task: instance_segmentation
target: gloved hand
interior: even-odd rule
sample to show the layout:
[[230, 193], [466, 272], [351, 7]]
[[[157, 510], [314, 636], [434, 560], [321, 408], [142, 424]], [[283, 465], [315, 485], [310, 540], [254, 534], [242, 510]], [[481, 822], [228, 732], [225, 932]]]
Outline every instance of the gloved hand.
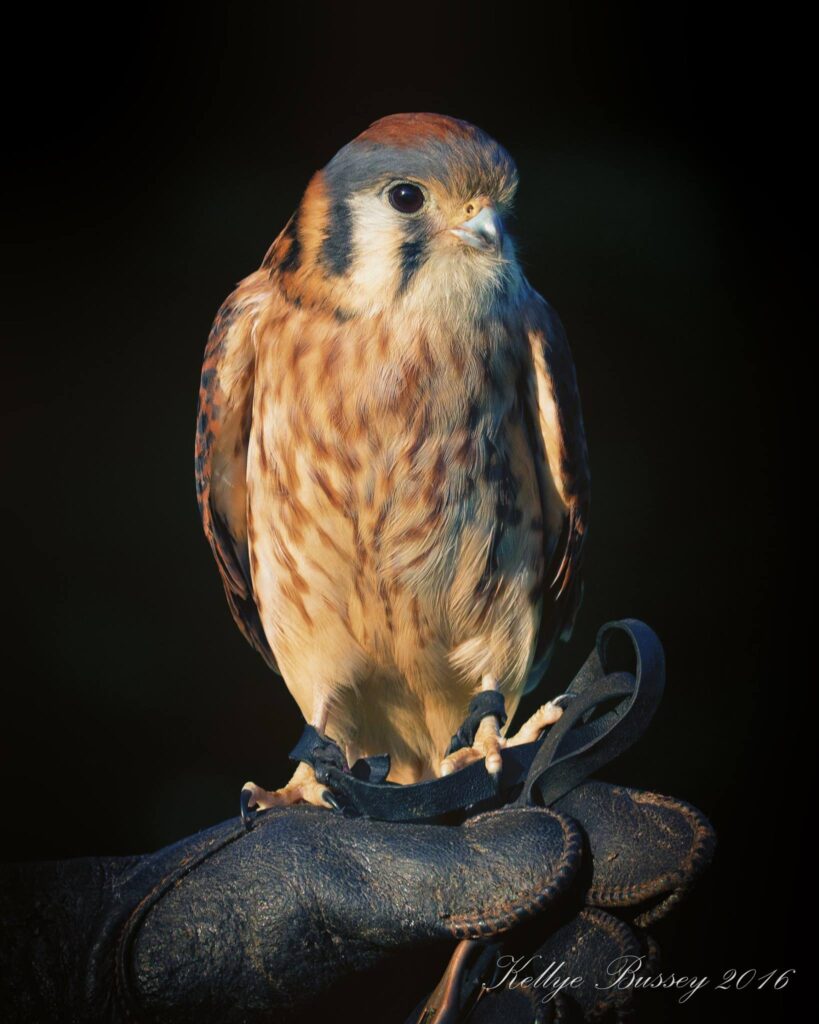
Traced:
[[[709, 858], [714, 836], [700, 813], [676, 800], [595, 782], [581, 784], [551, 808], [509, 808], [480, 815], [458, 826], [408, 825], [339, 817], [309, 806], [264, 812], [250, 833], [234, 822], [223, 823], [150, 856], [118, 859], [91, 859], [3, 868], [3, 948], [0, 960], [5, 1021], [269, 1022], [317, 1019], [316, 1015], [376, 1022], [403, 1021], [434, 985], [459, 939], [509, 938], [496, 958], [541, 955], [521, 977], [565, 961], [560, 977], [581, 977], [583, 983], [543, 1003], [551, 988], [511, 988], [504, 982], [480, 999], [473, 1021], [542, 1021], [570, 999], [587, 1015], [609, 1006], [621, 1009], [630, 992], [596, 991], [614, 957], [646, 951], [642, 930], [680, 899]], [[481, 980], [463, 972], [450, 987], [451, 1002], [460, 1006], [475, 998]], [[610, 914], [627, 914], [630, 927]], [[499, 967], [494, 982], [509, 974]]]
[[[714, 833], [699, 811], [667, 797], [582, 780], [638, 738], [663, 692], [663, 650], [648, 626], [630, 620], [605, 626], [591, 655], [570, 688], [568, 709], [539, 745], [505, 752], [500, 792], [486, 795], [486, 773], [479, 764], [434, 783], [403, 787], [374, 783], [336, 766], [322, 766], [344, 813], [303, 806], [267, 811], [247, 820], [223, 823], [152, 855], [2, 868], [3, 943], [0, 964], [4, 1021], [269, 1022], [334, 1019], [391, 1024], [453, 1024], [469, 1015], [471, 1024], [492, 1024], [619, 1016], [630, 1008], [635, 989], [612, 988], [611, 966], [618, 957], [657, 956], [656, 948], [643, 931], [679, 901], [712, 855]], [[627, 671], [613, 664], [612, 641], [628, 640]], [[501, 809], [474, 811], [514, 799]]]
[[[570, 884], [532, 919], [483, 944], [462, 942], [434, 993], [407, 1018], [407, 1024], [448, 1024], [468, 1017], [470, 1024], [542, 1024], [555, 1020], [632, 1020], [640, 990], [631, 983], [635, 975], [655, 974], [659, 964], [659, 948], [645, 929], [663, 919], [685, 896], [713, 855], [716, 836], [701, 812], [683, 802], [653, 793], [587, 781], [556, 802], [552, 809], [581, 832], [581, 859]], [[649, 995], [646, 1020], [653, 1020]]]

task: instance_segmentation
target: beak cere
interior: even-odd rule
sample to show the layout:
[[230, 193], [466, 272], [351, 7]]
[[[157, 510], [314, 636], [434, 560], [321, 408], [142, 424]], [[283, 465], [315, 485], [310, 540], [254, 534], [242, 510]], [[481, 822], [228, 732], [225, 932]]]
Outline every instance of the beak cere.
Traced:
[[502, 250], [504, 235], [502, 220], [493, 206], [489, 205], [482, 208], [477, 215], [455, 227], [450, 229], [451, 233], [470, 246], [487, 251], [492, 251], [498, 253]]

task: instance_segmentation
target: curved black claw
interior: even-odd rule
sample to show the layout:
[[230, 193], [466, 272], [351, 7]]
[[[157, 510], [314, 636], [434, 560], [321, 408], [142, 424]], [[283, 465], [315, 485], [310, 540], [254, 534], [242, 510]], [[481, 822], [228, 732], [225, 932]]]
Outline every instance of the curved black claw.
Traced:
[[254, 809], [250, 807], [250, 800], [253, 794], [250, 790], [243, 788], [240, 795], [240, 811], [241, 819], [246, 831], [250, 831], [254, 825], [258, 812]]
[[342, 809], [341, 805], [334, 795], [330, 790], [326, 789], [322, 792], [322, 797], [335, 811], [340, 812]]

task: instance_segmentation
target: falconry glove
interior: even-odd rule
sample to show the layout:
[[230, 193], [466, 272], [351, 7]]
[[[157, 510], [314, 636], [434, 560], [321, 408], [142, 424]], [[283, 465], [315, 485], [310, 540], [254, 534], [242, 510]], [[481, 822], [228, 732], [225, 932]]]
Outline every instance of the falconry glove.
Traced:
[[[633, 991], [607, 987], [609, 964], [626, 955], [656, 959], [657, 949], [645, 930], [679, 902], [712, 855], [714, 832], [700, 813], [683, 802], [586, 778], [636, 738], [655, 708], [662, 686], [662, 650], [645, 625], [628, 620], [602, 629], [597, 648], [571, 686], [567, 711], [541, 743], [504, 752], [504, 770], [493, 792], [469, 782], [470, 768], [435, 782], [399, 787], [376, 780], [383, 765], [355, 774], [333, 756], [325, 756], [326, 781], [340, 810], [335, 813], [310, 806], [274, 809], [222, 823], [151, 855], [3, 867], [4, 939], [0, 959], [5, 1017], [7, 1021], [278, 1022], [325, 1019], [442, 1024], [469, 1019], [472, 1024], [619, 1017], [632, 1010]], [[610, 659], [617, 641], [627, 641], [632, 651], [632, 671], [614, 671]], [[532, 959], [521, 975], [543, 976], [537, 986], [513, 984], [517, 964]], [[460, 775], [465, 778], [466, 796], [449, 789]]]

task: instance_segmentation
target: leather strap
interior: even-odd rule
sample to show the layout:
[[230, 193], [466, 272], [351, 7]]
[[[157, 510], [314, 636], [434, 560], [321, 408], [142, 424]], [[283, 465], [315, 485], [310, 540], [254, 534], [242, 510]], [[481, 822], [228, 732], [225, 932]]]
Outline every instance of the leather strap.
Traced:
[[[313, 764], [320, 782], [327, 784], [341, 813], [387, 821], [430, 822], [497, 807], [516, 799], [517, 804], [539, 803], [548, 806], [632, 744], [645, 730], [661, 699], [664, 685], [664, 663], [661, 642], [650, 628], [638, 620], [628, 619], [604, 625], [598, 633], [596, 646], [565, 694], [568, 706], [556, 724], [537, 742], [504, 749], [500, 774], [490, 776], [481, 760], [440, 779], [408, 785], [397, 785], [385, 781], [389, 763], [386, 755], [362, 759], [349, 768], [340, 747], [308, 725], [290, 757]], [[632, 654], [630, 671], [613, 671], [611, 655], [613, 641], [619, 636], [628, 640]]]
[[[545, 736], [532, 763], [522, 791], [516, 802], [523, 805], [534, 803], [549, 806], [593, 773], [629, 748], [647, 728], [661, 700], [665, 682], [664, 653], [658, 637], [647, 625], [634, 618], [605, 624], [598, 633], [595, 647], [573, 682], [567, 694], [571, 698], [563, 715]], [[610, 671], [613, 641], [618, 637], [628, 640], [633, 656], [634, 672]], [[596, 717], [594, 712], [614, 700], [618, 702]]]
[[470, 700], [467, 717], [451, 740], [447, 752], [447, 756], [460, 749], [469, 747], [473, 745], [477, 731], [483, 718], [494, 715], [498, 721], [499, 728], [503, 727], [507, 720], [504, 698], [501, 692], [496, 690], [483, 690]]
[[288, 756], [292, 759], [306, 762], [313, 765], [318, 782], [328, 782], [330, 769], [343, 772], [351, 772], [356, 779], [375, 784], [379, 784], [385, 782], [390, 766], [389, 754], [377, 755], [356, 761], [352, 768], [348, 768], [347, 762], [339, 746], [331, 739], [321, 734], [311, 725], [306, 725], [298, 742]]

